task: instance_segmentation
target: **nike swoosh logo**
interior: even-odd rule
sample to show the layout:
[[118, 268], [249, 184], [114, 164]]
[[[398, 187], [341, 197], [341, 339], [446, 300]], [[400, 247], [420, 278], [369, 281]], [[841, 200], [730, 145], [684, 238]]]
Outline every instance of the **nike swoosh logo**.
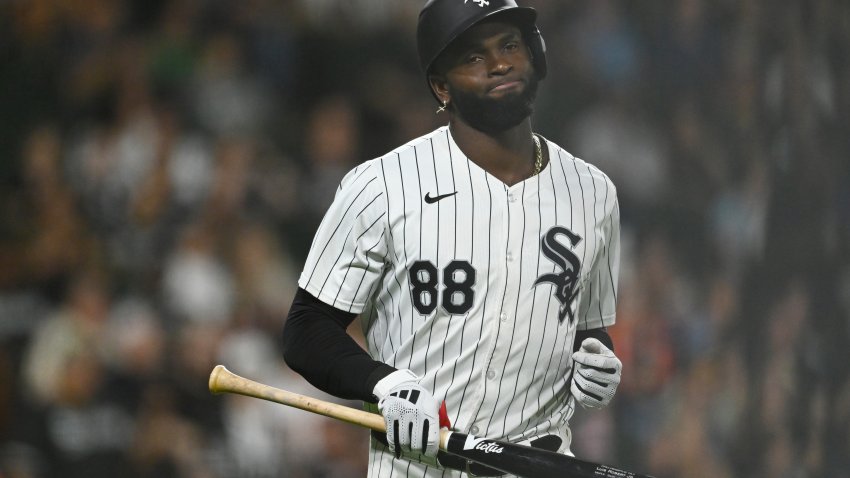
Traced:
[[457, 191], [454, 192], [445, 194], [432, 197], [431, 195], [430, 197], [430, 192], [425, 194], [424, 198], [425, 202], [429, 204], [432, 204], [443, 199], [454, 195], [457, 194]]

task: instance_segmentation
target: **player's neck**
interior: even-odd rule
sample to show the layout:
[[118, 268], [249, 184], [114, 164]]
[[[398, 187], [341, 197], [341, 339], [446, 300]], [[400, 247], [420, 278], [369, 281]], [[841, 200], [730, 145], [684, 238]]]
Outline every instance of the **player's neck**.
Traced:
[[471, 127], [455, 116], [450, 120], [450, 129], [454, 140], [458, 146], [468, 158], [490, 174], [509, 186], [516, 184], [532, 176], [534, 168], [535, 149], [532, 134], [530, 119], [525, 120], [515, 127], [497, 134], [488, 134]]

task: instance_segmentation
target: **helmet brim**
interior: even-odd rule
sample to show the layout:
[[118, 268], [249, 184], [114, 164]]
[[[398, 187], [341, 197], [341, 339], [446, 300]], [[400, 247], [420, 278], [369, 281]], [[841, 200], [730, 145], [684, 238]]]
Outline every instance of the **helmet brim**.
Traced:
[[443, 46], [440, 50], [430, 53], [426, 61], [421, 65], [426, 76], [432, 73], [433, 67], [440, 55], [447, 50], [453, 42], [471, 27], [482, 22], [499, 18], [503, 18], [516, 25], [525, 33], [534, 29], [537, 17], [536, 10], [530, 7], [506, 6], [487, 13], [486, 15], [470, 18], [456, 25], [454, 29], [443, 37], [441, 42]]

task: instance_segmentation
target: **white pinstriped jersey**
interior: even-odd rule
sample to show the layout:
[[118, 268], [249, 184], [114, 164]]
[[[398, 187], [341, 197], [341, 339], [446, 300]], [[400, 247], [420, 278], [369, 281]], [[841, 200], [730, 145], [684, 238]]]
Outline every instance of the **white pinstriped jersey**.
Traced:
[[[415, 372], [438, 400], [445, 399], [453, 429], [475, 435], [521, 442], [553, 433], [565, 440], [561, 450], [567, 452], [570, 440], [568, 421], [573, 411], [568, 382], [575, 330], [614, 325], [619, 255], [619, 211], [615, 187], [602, 172], [547, 140], [550, 162], [541, 173], [509, 187], [466, 158], [454, 141], [446, 125], [379, 158], [358, 165], [344, 179], [315, 237], [298, 285], [330, 306], [360, 314], [369, 353], [376, 359]], [[411, 459], [398, 460], [372, 439], [370, 477], [460, 476]]]

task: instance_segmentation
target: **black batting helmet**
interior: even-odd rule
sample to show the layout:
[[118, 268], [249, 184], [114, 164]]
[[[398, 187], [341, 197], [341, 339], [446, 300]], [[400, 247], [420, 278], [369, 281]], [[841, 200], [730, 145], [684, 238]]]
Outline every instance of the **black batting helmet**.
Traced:
[[420, 65], [427, 78], [437, 58], [451, 42], [476, 23], [497, 14], [502, 15], [516, 24], [521, 30], [530, 49], [536, 74], [539, 79], [545, 78], [547, 71], [545, 45], [539, 30], [535, 23], [537, 16], [536, 11], [529, 7], [519, 7], [515, 0], [428, 0], [420, 12], [417, 29], [417, 43]]

